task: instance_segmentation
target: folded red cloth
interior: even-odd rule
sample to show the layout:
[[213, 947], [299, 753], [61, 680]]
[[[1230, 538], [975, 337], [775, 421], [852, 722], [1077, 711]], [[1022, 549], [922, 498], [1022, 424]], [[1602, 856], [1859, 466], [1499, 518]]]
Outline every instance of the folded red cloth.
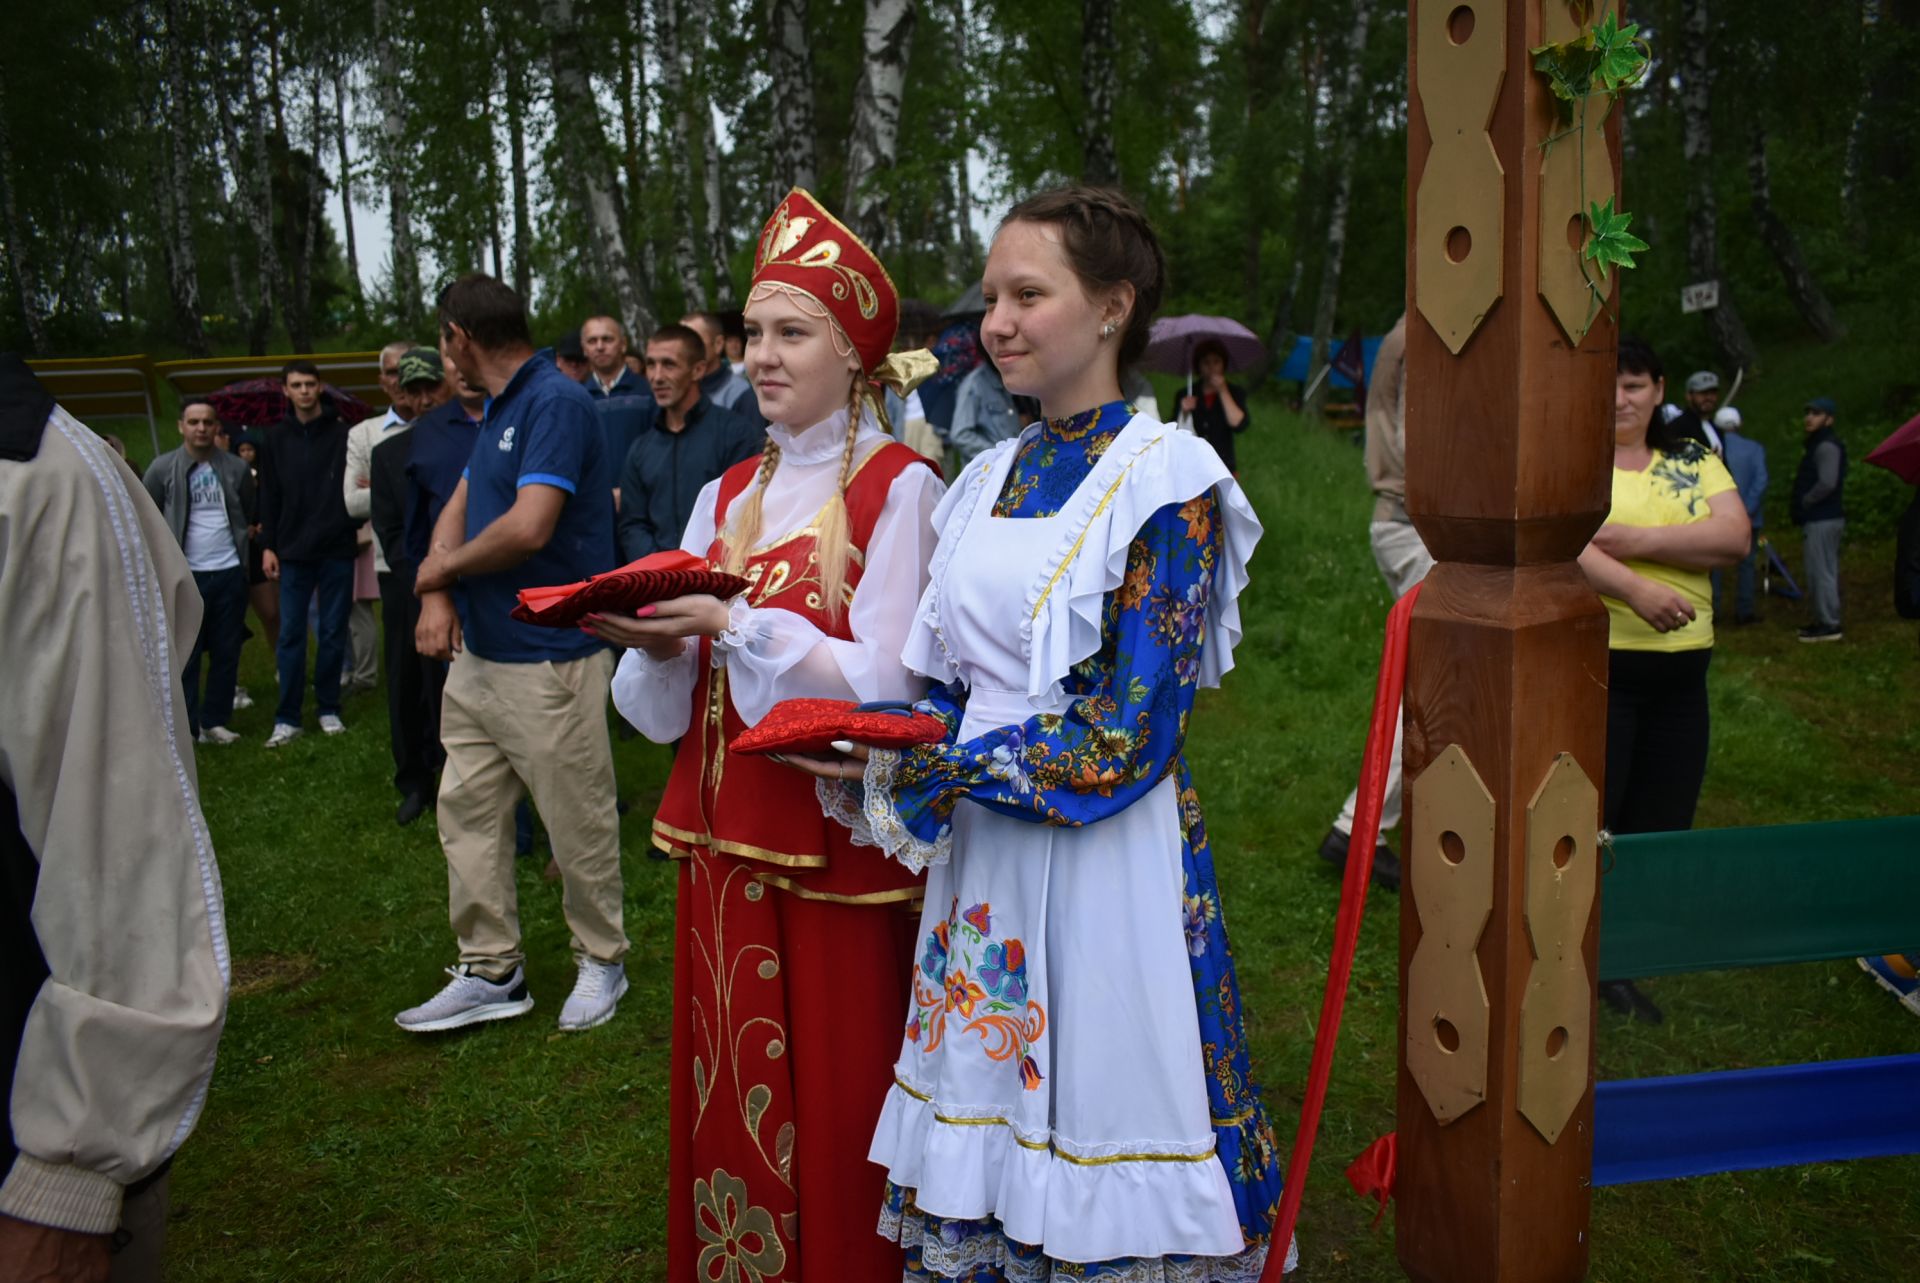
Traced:
[[748, 587], [743, 577], [715, 570], [704, 558], [676, 550], [657, 553], [580, 582], [520, 590], [512, 618], [548, 627], [573, 627], [587, 614], [605, 611], [631, 611], [652, 603], [690, 594], [710, 594], [726, 601]]
[[906, 704], [858, 705], [851, 701], [828, 699], [789, 699], [776, 704], [761, 721], [732, 740], [729, 746], [735, 752], [764, 754], [782, 752], [824, 754], [832, 752], [832, 741], [847, 740], [878, 747], [897, 748], [936, 742], [946, 738], [946, 726], [937, 717], [914, 711]]

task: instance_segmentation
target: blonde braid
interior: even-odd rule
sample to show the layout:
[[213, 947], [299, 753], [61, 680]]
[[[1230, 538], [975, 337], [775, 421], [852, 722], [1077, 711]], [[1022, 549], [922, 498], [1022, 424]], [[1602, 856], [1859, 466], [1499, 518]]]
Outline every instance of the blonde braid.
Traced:
[[845, 493], [854, 470], [857, 440], [862, 420], [864, 375], [855, 373], [850, 391], [848, 409], [849, 419], [840, 472], [834, 495], [821, 513], [816, 540], [816, 555], [821, 574], [821, 594], [823, 606], [829, 618], [837, 620], [844, 606], [843, 598], [850, 547], [849, 513], [845, 501]]
[[763, 498], [781, 458], [781, 448], [770, 436], [766, 441], [759, 469], [750, 493], [729, 518], [724, 539], [726, 552], [722, 569], [729, 574], [743, 574], [750, 551], [759, 539], [762, 523]]

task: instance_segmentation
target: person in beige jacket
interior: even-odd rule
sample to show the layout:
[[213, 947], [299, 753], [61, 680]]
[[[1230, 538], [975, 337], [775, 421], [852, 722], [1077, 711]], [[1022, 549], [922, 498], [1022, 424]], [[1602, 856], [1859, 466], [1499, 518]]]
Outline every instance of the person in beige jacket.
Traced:
[[168, 1165], [203, 1108], [227, 1007], [229, 960], [218, 871], [200, 801], [180, 676], [203, 610], [183, 553], [134, 473], [92, 431], [58, 408], [18, 357], [0, 353], [0, 1064], [10, 1108], [0, 1153], [0, 1280], [157, 1280]]

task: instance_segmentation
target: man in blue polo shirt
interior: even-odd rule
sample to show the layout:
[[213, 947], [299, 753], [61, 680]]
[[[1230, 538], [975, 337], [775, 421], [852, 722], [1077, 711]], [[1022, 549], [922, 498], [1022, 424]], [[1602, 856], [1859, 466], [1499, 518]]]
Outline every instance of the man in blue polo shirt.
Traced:
[[397, 1014], [396, 1023], [412, 1032], [429, 1032], [522, 1015], [533, 1006], [524, 972], [513, 867], [512, 810], [526, 791], [547, 821], [577, 967], [576, 984], [559, 1017], [561, 1030], [589, 1029], [610, 1019], [627, 987], [614, 775], [605, 710], [615, 659], [583, 632], [523, 624], [509, 617], [521, 588], [571, 582], [614, 568], [613, 467], [588, 393], [533, 352], [523, 302], [512, 288], [478, 273], [450, 284], [438, 303], [444, 350], [470, 385], [488, 390], [485, 414], [464, 475], [437, 521], [415, 581], [422, 605], [416, 640], [421, 654], [452, 661], [442, 698], [441, 737], [446, 754], [437, 803], [439, 833], [450, 870], [450, 918], [461, 948], [452, 981], [428, 1002]]

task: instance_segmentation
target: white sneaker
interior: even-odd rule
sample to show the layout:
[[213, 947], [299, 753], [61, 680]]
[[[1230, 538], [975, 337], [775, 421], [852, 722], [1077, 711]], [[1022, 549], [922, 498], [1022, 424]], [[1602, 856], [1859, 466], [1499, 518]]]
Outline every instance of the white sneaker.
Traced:
[[492, 982], [474, 973], [464, 964], [445, 969], [453, 979], [427, 1003], [397, 1013], [395, 1022], [401, 1029], [418, 1033], [456, 1029], [470, 1024], [518, 1017], [531, 1010], [534, 1004], [527, 987], [523, 968], [518, 966], [501, 982]]
[[339, 716], [334, 714], [321, 714], [318, 719], [321, 730], [328, 735], [337, 735], [342, 733], [347, 729]]
[[282, 747], [300, 737], [304, 733], [300, 727], [292, 724], [276, 722], [273, 730], [265, 742], [265, 747], [270, 748]]
[[247, 690], [243, 687], [236, 687], [232, 707], [236, 710], [243, 710], [252, 707], [254, 702]]
[[580, 962], [575, 986], [563, 1006], [557, 1026], [564, 1031], [579, 1031], [593, 1028], [607, 1022], [614, 1016], [619, 999], [627, 992], [628, 984], [622, 963], [602, 963], [587, 957]]
[[241, 736], [227, 727], [221, 726], [209, 726], [203, 728], [198, 737], [198, 742], [203, 744], [228, 745], [239, 741]]

